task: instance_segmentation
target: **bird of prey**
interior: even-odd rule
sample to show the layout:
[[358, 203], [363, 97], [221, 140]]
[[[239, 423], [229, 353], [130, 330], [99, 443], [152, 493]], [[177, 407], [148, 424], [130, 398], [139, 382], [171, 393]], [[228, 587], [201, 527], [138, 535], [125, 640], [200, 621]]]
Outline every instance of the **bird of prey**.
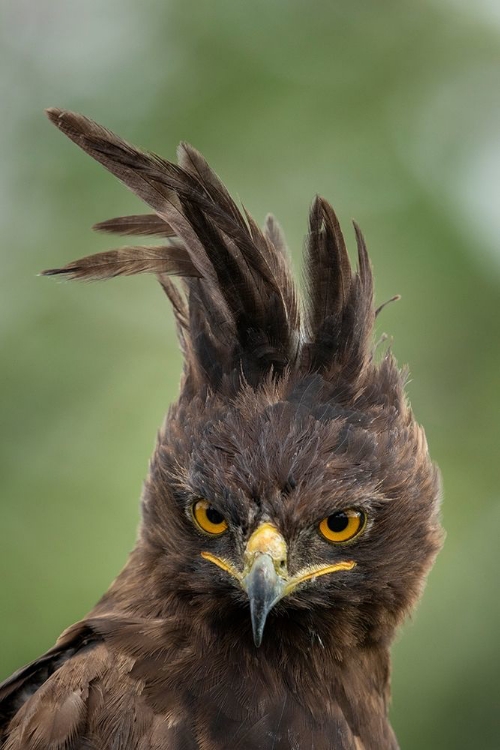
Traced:
[[169, 410], [158, 437], [142, 497], [139, 540], [120, 574], [87, 617], [64, 631], [53, 648], [0, 685], [0, 747], [7, 750], [391, 750], [399, 746], [388, 721], [390, 648], [396, 629], [415, 605], [441, 542], [439, 472], [430, 459], [423, 430], [417, 423], [404, 394], [405, 373], [400, 371], [390, 351], [375, 357], [372, 271], [363, 237], [356, 224], [357, 270], [352, 269], [336, 214], [324, 198], [316, 197], [311, 208], [305, 260], [306, 286], [302, 302], [293, 279], [284, 238], [274, 217], [268, 216], [262, 231], [245, 209], [240, 210], [202, 156], [185, 142], [179, 146], [178, 165], [138, 149], [82, 115], [51, 108], [47, 114], [55, 126], [126, 185], [152, 209], [153, 213], [115, 218], [95, 226], [103, 232], [159, 238], [159, 244], [128, 246], [82, 258], [43, 274], [87, 280], [142, 273], [155, 273], [173, 307], [185, 361], [179, 399]]

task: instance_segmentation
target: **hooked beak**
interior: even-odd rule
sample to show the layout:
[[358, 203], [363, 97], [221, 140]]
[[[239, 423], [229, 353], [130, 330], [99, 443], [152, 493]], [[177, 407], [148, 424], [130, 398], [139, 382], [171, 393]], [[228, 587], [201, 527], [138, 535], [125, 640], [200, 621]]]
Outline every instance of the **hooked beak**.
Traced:
[[243, 587], [249, 596], [251, 618], [254, 642], [257, 647], [261, 645], [264, 628], [269, 612], [282, 597], [286, 584], [286, 580], [277, 574], [273, 559], [269, 554], [259, 553], [256, 557], [249, 571], [242, 581]]
[[231, 563], [208, 552], [200, 553], [203, 557], [229, 573], [238, 580], [241, 586], [248, 593], [254, 642], [257, 647], [261, 646], [265, 626], [268, 615], [277, 602], [290, 593], [301, 583], [318, 577], [325, 574], [343, 570], [351, 570], [356, 564], [353, 560], [343, 561], [328, 565], [313, 565], [302, 570], [290, 579], [287, 570], [287, 545], [282, 535], [273, 524], [267, 522], [260, 525], [249, 538], [245, 551], [243, 573], [238, 572]]
[[287, 546], [285, 540], [276, 527], [269, 523], [264, 523], [255, 530], [249, 539], [246, 547], [244, 559], [245, 564], [241, 583], [249, 598], [254, 642], [257, 647], [261, 645], [264, 628], [268, 614], [272, 608], [283, 596], [287, 582]]

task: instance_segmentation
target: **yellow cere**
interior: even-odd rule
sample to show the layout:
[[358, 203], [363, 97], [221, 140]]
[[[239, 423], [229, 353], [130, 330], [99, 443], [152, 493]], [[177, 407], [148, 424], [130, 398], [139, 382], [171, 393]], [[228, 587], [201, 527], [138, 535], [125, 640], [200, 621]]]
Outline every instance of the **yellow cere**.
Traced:
[[272, 559], [277, 561], [286, 559], [287, 551], [287, 546], [285, 540], [282, 535], [274, 525], [266, 521], [256, 529], [249, 538], [246, 549], [246, 555], [250, 562], [257, 553], [270, 555]]
[[328, 516], [319, 523], [319, 530], [322, 536], [327, 540], [333, 543], [344, 543], [350, 541], [363, 531], [366, 523], [366, 518], [363, 512], [355, 509], [346, 509], [332, 514]]
[[200, 529], [207, 534], [215, 536], [223, 534], [227, 530], [228, 526], [226, 519], [206, 500], [198, 500], [193, 506], [192, 511], [195, 522]]

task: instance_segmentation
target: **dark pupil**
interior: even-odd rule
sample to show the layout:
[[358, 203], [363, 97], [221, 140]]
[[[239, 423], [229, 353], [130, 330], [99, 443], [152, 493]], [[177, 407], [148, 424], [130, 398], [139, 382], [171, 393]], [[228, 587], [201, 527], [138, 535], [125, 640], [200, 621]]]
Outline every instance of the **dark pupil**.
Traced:
[[210, 523], [215, 524], [213, 525], [218, 525], [224, 522], [224, 517], [215, 509], [210, 505], [206, 510], [206, 516]]
[[338, 512], [329, 516], [327, 523], [328, 527], [332, 532], [339, 533], [343, 531], [347, 528], [349, 522], [349, 518], [346, 513], [342, 512]]

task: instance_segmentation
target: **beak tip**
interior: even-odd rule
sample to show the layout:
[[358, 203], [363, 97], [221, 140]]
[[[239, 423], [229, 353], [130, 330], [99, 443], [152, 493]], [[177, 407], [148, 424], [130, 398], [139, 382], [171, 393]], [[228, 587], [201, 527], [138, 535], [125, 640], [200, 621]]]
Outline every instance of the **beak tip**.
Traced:
[[262, 643], [265, 623], [265, 619], [263, 620], [255, 615], [253, 608], [252, 607], [251, 615], [252, 631], [254, 644], [258, 649]]
[[262, 642], [262, 635], [254, 633], [253, 635], [253, 639], [255, 647], [258, 648], [261, 646]]

